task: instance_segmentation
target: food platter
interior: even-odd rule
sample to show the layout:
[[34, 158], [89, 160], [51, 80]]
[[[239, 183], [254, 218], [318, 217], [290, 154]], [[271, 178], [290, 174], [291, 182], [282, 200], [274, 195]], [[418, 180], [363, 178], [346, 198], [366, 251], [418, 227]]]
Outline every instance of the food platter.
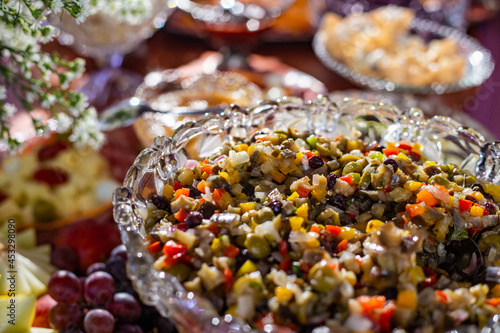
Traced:
[[[496, 144], [487, 142], [482, 135], [449, 118], [439, 116], [427, 119], [416, 109], [404, 113], [389, 104], [369, 102], [360, 100], [347, 100], [336, 105], [324, 97], [311, 102], [293, 98], [285, 98], [276, 102], [268, 102], [247, 110], [237, 108], [227, 109], [223, 115], [208, 115], [193, 122], [186, 123], [173, 132], [171, 138], [159, 137], [154, 140], [150, 147], [142, 151], [129, 171], [122, 187], [116, 190], [113, 197], [115, 219], [119, 226], [122, 238], [128, 253], [129, 276], [144, 303], [155, 306], [161, 314], [172, 319], [180, 330], [221, 332], [234, 331], [252, 331], [251, 327], [230, 314], [220, 315], [208, 300], [185, 288], [178, 277], [174, 277], [166, 270], [154, 268], [156, 257], [146, 247], [149, 241], [146, 226], [152, 208], [150, 198], [158, 194], [165, 194], [165, 187], [174, 185], [174, 175], [192, 158], [184, 147], [195, 137], [199, 136], [197, 151], [200, 156], [211, 156], [223, 142], [208, 138], [219, 138], [222, 133], [225, 139], [245, 137], [255, 130], [265, 134], [267, 129], [280, 130], [289, 128], [334, 138], [344, 135], [357, 134], [365, 144], [389, 146], [391, 142], [403, 142], [421, 147], [420, 155], [443, 166], [454, 162], [461, 170], [468, 170], [472, 178], [483, 184], [499, 185], [500, 180], [495, 171], [498, 164], [498, 148]], [[485, 329], [495, 332], [499, 330], [498, 316], [492, 316]], [[494, 267], [486, 270], [486, 278], [498, 282]], [[265, 331], [271, 332], [278, 328], [271, 324]]]
[[425, 19], [415, 18], [410, 22], [410, 28], [417, 33], [425, 35], [430, 34], [439, 38], [449, 37], [457, 42], [459, 49], [459, 53], [463, 55], [466, 59], [465, 72], [460, 80], [455, 84], [433, 84], [429, 86], [411, 86], [399, 85], [387, 80], [379, 79], [364, 75], [348, 67], [334, 58], [328, 51], [326, 47], [325, 35], [320, 29], [316, 34], [313, 41], [313, 49], [316, 55], [324, 65], [333, 71], [356, 84], [375, 90], [413, 93], [422, 94], [441, 94], [459, 91], [479, 86], [489, 78], [493, 71], [494, 67], [494, 63], [490, 52], [479, 44], [475, 39], [459, 31]]

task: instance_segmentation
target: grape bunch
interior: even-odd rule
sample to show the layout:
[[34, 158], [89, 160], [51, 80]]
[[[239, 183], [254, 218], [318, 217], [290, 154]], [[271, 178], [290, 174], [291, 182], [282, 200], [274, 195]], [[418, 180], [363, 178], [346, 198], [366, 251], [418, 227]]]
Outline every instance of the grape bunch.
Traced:
[[[68, 270], [61, 270], [54, 273], [51, 278], [48, 285], [48, 292], [53, 299], [58, 302], [50, 311], [49, 318], [51, 326], [63, 333], [143, 333], [154, 332], [163, 333], [176, 332], [175, 328], [169, 320], [161, 316], [154, 308], [142, 304], [132, 287], [131, 283], [126, 274], [126, 262], [127, 256], [124, 244], [114, 249], [106, 263], [98, 262], [88, 267], [84, 277], [79, 277], [74, 273]], [[73, 257], [69, 254], [59, 250], [53, 254], [53, 262], [59, 262], [64, 263], [64, 259]], [[70, 269], [69, 264], [59, 265]]]

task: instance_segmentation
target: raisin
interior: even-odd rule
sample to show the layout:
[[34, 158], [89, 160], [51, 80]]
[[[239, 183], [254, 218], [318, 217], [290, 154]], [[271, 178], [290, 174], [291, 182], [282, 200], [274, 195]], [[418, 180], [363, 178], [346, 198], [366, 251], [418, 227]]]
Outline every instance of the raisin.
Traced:
[[156, 195], [151, 196], [150, 200], [158, 209], [167, 211], [168, 210], [170, 205], [166, 198], [161, 195], [160, 195], [154, 194]]
[[327, 176], [327, 185], [329, 189], [333, 189], [336, 183], [337, 179], [341, 178], [337, 175], [333, 173], [332, 173], [328, 175]]
[[314, 169], [316, 169], [321, 167], [324, 165], [324, 161], [323, 160], [320, 156], [314, 155], [310, 157], [308, 161], [309, 161], [309, 166]]
[[489, 201], [486, 201], [484, 205], [484, 206], [490, 214], [496, 214], [498, 208], [494, 204]]
[[389, 165], [393, 167], [393, 171], [395, 172], [399, 169], [399, 165], [398, 165], [397, 161], [396, 161], [393, 159], [386, 159], [384, 162], [385, 165]]
[[194, 212], [190, 212], [186, 218], [185, 222], [188, 228], [194, 228], [202, 224], [203, 216], [200, 212], [196, 211], [192, 211]]

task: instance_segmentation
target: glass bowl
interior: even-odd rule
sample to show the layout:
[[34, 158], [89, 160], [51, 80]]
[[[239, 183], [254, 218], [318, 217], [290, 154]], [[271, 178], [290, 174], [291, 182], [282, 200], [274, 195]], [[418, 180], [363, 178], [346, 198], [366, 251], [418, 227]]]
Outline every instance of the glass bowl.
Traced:
[[72, 17], [66, 13], [59, 15], [51, 15], [48, 20], [62, 31], [58, 39], [63, 45], [70, 45], [81, 54], [85, 55], [89, 55], [95, 58], [101, 58], [116, 54], [125, 54], [132, 50], [143, 41], [151, 36], [155, 30], [163, 27], [170, 11], [164, 0], [151, 0], [143, 5], [149, 4], [151, 8], [146, 8], [146, 13], [139, 19], [124, 21], [116, 19], [111, 14], [103, 12], [95, 8], [91, 8], [91, 13], [84, 23], [79, 23]]
[[[113, 197], [114, 217], [119, 226], [122, 239], [128, 251], [128, 274], [136, 290], [145, 304], [155, 306], [161, 314], [171, 318], [181, 332], [252, 332], [250, 327], [229, 315], [220, 316], [208, 300], [186, 291], [176, 278], [164, 272], [156, 271], [153, 267], [154, 258], [148, 251], [143, 242], [146, 235], [143, 224], [147, 214], [146, 201], [152, 194], [161, 193], [165, 183], [173, 184], [174, 173], [191, 155], [185, 148], [193, 138], [202, 137], [197, 142], [196, 152], [201, 156], [209, 155], [222, 144], [221, 139], [228, 140], [232, 137], [244, 137], [256, 129], [270, 128], [277, 130], [292, 126], [300, 131], [307, 130], [330, 137], [348, 134], [354, 131], [361, 133], [363, 140], [368, 143], [381, 143], [404, 140], [423, 144], [423, 153], [430, 159], [443, 163], [456, 163], [476, 174], [479, 180], [500, 184], [500, 176], [497, 172], [500, 165], [500, 142], [487, 142], [481, 134], [449, 118], [437, 116], [426, 120], [420, 110], [414, 109], [403, 112], [389, 104], [368, 102], [361, 100], [346, 100], [338, 104], [333, 103], [326, 97], [321, 97], [314, 101], [306, 102], [298, 98], [286, 98], [276, 101], [267, 101], [258, 106], [247, 109], [237, 107], [227, 108], [223, 114], [208, 114], [192, 122], [183, 123], [170, 137], [157, 137], [152, 144], [141, 152], [127, 174], [123, 186], [115, 190]], [[488, 332], [500, 332], [500, 316], [496, 316], [487, 326]]]
[[461, 31], [425, 19], [415, 18], [410, 22], [409, 28], [417, 34], [421, 34], [425, 36], [430, 34], [439, 38], [449, 37], [456, 41], [459, 49], [459, 53], [465, 57], [466, 61], [463, 77], [456, 83], [452, 84], [436, 84], [421, 86], [414, 86], [400, 85], [386, 79], [380, 79], [365, 75], [348, 67], [343, 63], [335, 59], [327, 50], [325, 40], [326, 37], [320, 29], [315, 36], [313, 42], [313, 48], [316, 55], [324, 65], [333, 71], [356, 84], [376, 90], [380, 90], [426, 94], [432, 93], [439, 94], [447, 93], [464, 90], [479, 86], [487, 80], [493, 72], [494, 66], [494, 62], [490, 52], [479, 44], [479, 42]]

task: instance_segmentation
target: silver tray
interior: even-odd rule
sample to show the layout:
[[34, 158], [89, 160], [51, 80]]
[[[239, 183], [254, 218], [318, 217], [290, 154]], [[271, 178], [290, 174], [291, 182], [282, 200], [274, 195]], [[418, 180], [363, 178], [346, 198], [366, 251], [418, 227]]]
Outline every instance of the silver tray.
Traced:
[[376, 90], [382, 90], [400, 92], [409, 92], [423, 94], [430, 94], [428, 93], [441, 94], [464, 90], [479, 86], [487, 80], [492, 74], [494, 67], [494, 62], [490, 52], [479, 44], [475, 39], [460, 31], [450, 27], [444, 26], [426, 19], [414, 18], [410, 24], [410, 29], [423, 33], [430, 33], [439, 37], [449, 37], [457, 41], [459, 51], [466, 59], [465, 73], [459, 82], [445, 85], [441, 84], [437, 84], [422, 86], [411, 86], [399, 85], [389, 80], [380, 79], [362, 74], [348, 67], [343, 63], [335, 59], [327, 50], [325, 45], [324, 34], [319, 30], [314, 37], [312, 46], [316, 55], [323, 64], [333, 71], [356, 84]]

